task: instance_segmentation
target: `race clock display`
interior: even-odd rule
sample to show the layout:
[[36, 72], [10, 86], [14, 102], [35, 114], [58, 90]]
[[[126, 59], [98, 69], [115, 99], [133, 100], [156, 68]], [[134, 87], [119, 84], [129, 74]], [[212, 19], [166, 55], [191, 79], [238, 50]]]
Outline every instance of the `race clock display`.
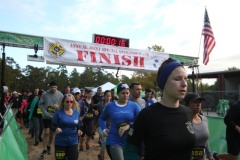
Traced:
[[129, 47], [129, 39], [116, 37], [109, 36], [105, 35], [93, 34], [93, 43], [103, 44], [108, 45], [118, 46], [125, 47]]

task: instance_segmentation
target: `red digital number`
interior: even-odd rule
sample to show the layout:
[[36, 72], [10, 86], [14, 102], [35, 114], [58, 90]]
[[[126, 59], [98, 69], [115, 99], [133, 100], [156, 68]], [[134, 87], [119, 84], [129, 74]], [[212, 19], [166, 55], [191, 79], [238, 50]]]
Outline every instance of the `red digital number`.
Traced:
[[106, 43], [104, 44], [111, 45], [111, 38], [107, 37], [109, 38], [106, 38]]
[[105, 37], [101, 37], [101, 41], [100, 42], [101, 44], [105, 44]]
[[125, 47], [129, 47], [129, 41], [126, 39], [119, 38], [107, 36], [99, 35], [95, 35], [94, 38], [94, 43], [103, 44], [117, 46]]
[[126, 45], [125, 40], [119, 40], [119, 46], [125, 47]]
[[100, 38], [100, 36], [96, 36], [95, 39], [95, 43], [100, 43], [101, 36]]
[[112, 39], [111, 40], [111, 45], [114, 45], [114, 47], [117, 43], [116, 39], [114, 38]]

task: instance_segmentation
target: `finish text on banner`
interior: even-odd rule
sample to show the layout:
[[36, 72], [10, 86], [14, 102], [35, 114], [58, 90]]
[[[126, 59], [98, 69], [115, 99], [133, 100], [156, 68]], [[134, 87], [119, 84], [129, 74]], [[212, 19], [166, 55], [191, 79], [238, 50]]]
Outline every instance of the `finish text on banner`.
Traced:
[[117, 68], [119, 67], [123, 69], [133, 70], [137, 70], [156, 71], [163, 61], [169, 58], [169, 54], [160, 52], [145, 50], [132, 49], [123, 47], [118, 47], [107, 45], [98, 44], [92, 43], [82, 42], [67, 40], [51, 38], [44, 38], [44, 57], [48, 63], [55, 64], [62, 64], [76, 66], [88, 66], [108, 68]]

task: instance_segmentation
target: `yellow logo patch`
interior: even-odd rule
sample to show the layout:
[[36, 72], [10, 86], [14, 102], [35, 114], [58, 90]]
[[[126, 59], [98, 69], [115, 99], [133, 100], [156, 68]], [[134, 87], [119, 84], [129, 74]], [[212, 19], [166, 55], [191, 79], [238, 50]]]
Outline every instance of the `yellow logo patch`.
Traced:
[[65, 52], [65, 50], [61, 44], [57, 43], [50, 43], [49, 48], [49, 52], [53, 55], [57, 57], [58, 57], [64, 54]]

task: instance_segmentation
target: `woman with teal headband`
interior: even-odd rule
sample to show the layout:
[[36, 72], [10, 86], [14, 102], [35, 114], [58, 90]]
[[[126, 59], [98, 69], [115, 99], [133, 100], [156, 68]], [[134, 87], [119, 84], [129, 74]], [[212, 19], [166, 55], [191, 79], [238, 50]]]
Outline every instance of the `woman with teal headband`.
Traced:
[[142, 110], [134, 122], [133, 128], [133, 132], [129, 134], [128, 143], [124, 150], [125, 160], [139, 159], [139, 157], [136, 153], [137, 149], [143, 140], [145, 147], [145, 151], [144, 160], [191, 160], [191, 152], [194, 145], [194, 133], [192, 123], [192, 111], [188, 108], [181, 105], [179, 101], [184, 98], [187, 91], [187, 74], [182, 64], [172, 59], [168, 59], [162, 63], [158, 71], [157, 78], [157, 84], [162, 91], [163, 95], [161, 101], [153, 104], [150, 106]]
[[[120, 83], [117, 87], [117, 94], [119, 98], [117, 101], [108, 103], [105, 107], [99, 119], [99, 125], [103, 133], [102, 134], [107, 137], [106, 142], [106, 146], [107, 152], [111, 160], [125, 160], [123, 154], [123, 149], [126, 143], [127, 135], [128, 137], [127, 132], [132, 125], [135, 118], [141, 110], [140, 106], [136, 103], [131, 101], [129, 101], [129, 86], [125, 83]], [[107, 121], [110, 120], [110, 127], [106, 127], [106, 121]]]

